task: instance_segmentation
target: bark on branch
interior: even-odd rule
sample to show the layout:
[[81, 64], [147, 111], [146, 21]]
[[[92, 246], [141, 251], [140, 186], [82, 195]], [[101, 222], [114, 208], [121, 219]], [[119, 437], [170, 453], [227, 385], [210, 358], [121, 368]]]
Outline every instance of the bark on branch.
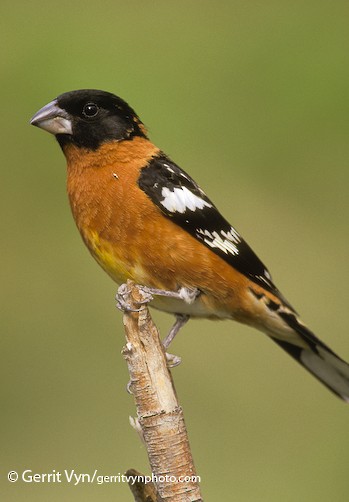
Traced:
[[127, 284], [119, 287], [119, 294], [128, 309], [124, 309], [123, 321], [125, 326], [126, 344], [123, 350], [123, 355], [126, 360], [130, 376], [130, 382], [129, 387], [134, 397], [137, 410], [137, 418], [133, 420], [133, 425], [138, 431], [146, 447], [153, 477], [156, 495], [156, 500], [148, 493], [142, 499], [141, 480], [137, 490], [137, 496], [135, 500], [177, 502], [198, 502], [202, 500], [188, 439], [182, 409], [179, 405], [171, 374], [167, 366], [166, 358], [158, 331], [151, 318], [147, 306], [149, 299], [144, 291], [129, 280]]

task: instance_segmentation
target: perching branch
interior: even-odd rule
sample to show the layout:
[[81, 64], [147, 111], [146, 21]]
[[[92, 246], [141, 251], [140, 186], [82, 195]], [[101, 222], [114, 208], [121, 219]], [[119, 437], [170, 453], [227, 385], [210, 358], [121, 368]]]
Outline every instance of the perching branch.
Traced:
[[[125, 326], [126, 344], [122, 352], [127, 363], [130, 376], [130, 382], [129, 387], [134, 397], [137, 410], [137, 418], [132, 420], [132, 424], [138, 431], [146, 446], [158, 502], [198, 502], [202, 500], [188, 439], [182, 409], [179, 405], [170, 372], [167, 366], [166, 357], [160, 340], [159, 333], [150, 316], [147, 306], [149, 299], [147, 294], [140, 288], [130, 281], [119, 288], [119, 295], [127, 307], [124, 311], [123, 321]], [[145, 495], [142, 499], [138, 490], [136, 500], [152, 501], [151, 495]]]
[[146, 477], [139, 472], [133, 469], [129, 469], [125, 474], [130, 478], [128, 483], [131, 491], [134, 497], [134, 502], [156, 502], [158, 500], [155, 487], [153, 483], [145, 483], [144, 478]]

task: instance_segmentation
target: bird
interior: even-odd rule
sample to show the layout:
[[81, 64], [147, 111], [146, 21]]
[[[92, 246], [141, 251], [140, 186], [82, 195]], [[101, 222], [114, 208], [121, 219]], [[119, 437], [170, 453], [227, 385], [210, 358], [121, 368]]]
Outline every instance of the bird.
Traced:
[[190, 175], [180, 167], [149, 139], [147, 129], [134, 110], [121, 98], [109, 92], [95, 89], [81, 89], [63, 93], [39, 110], [31, 119], [31, 124], [53, 134], [61, 147], [67, 163], [67, 190], [72, 213], [83, 240], [93, 257], [117, 284], [123, 284], [129, 279], [145, 287], [152, 296], [151, 306], [175, 316], [175, 322], [163, 342], [166, 349], [184, 324], [191, 318], [224, 319], [234, 320], [257, 329], [266, 335], [342, 400], [349, 403], [349, 365], [337, 355], [304, 324], [296, 311], [276, 287], [267, 268], [237, 231], [221, 214], [216, 206]]

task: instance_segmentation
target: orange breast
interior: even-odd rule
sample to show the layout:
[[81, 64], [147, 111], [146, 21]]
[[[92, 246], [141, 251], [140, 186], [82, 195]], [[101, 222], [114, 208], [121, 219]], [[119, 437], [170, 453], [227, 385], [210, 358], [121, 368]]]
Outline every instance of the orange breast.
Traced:
[[[140, 171], [159, 150], [145, 138], [136, 138], [131, 141], [105, 143], [97, 152], [85, 151], [73, 146], [66, 147], [65, 154], [67, 158], [68, 175], [67, 188], [73, 214], [83, 239], [93, 256], [108, 274], [118, 283], [131, 279], [138, 283], [153, 287], [174, 291], [183, 286], [197, 288], [203, 292], [193, 309], [192, 315], [212, 317], [230, 317], [247, 322], [249, 317], [249, 300], [246, 295], [250, 281], [188, 233], [162, 214], [139, 187], [137, 183]], [[175, 308], [165, 301], [159, 300], [158, 304], [161, 309], [171, 311]]]

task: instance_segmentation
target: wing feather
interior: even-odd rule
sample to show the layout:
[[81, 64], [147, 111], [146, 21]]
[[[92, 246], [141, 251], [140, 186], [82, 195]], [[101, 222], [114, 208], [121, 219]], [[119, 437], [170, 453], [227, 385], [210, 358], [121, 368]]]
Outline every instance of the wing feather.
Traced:
[[142, 169], [138, 182], [140, 187], [165, 216], [169, 218], [186, 231], [200, 241], [229, 264], [260, 286], [266, 289], [283, 301], [289, 308], [293, 309], [283, 297], [272, 281], [271, 275], [266, 267], [240, 235], [235, 228], [231, 226], [204, 192], [190, 176], [174, 163], [165, 154], [161, 153], [152, 159], [148, 165]]

